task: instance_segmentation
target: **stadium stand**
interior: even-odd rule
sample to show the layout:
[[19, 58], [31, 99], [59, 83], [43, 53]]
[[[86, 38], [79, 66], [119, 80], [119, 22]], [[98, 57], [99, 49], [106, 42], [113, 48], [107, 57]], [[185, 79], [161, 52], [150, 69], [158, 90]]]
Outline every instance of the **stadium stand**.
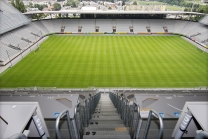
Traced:
[[178, 21], [177, 23], [176, 21], [176, 26], [175, 33], [181, 33], [184, 28], [188, 22], [189, 21]]
[[1, 62], [6, 61], [8, 61], [16, 56], [20, 53], [20, 50], [17, 50], [9, 47], [1, 42], [0, 56], [0, 60]]
[[114, 28], [116, 33], [122, 32], [129, 33], [127, 32], [136, 33], [147, 33], [147, 28], [149, 28], [151, 33], [160, 33], [165, 32], [165, 27], [167, 30], [167, 32], [173, 33], [177, 33], [185, 35], [196, 41], [205, 45], [206, 47], [207, 43], [207, 26], [197, 22], [179, 20], [157, 19], [126, 19], [128, 20], [122, 19], [50, 19], [52, 20], [47, 20], [35, 21], [27, 25], [14, 29], [7, 33], [3, 33], [0, 37], [0, 41], [5, 45], [15, 49], [22, 49], [22, 50], [26, 49], [43, 36], [52, 33], [60, 33], [62, 27], [64, 27], [64, 32], [72, 33], [76, 33], [78, 32], [82, 33], [99, 32], [105, 32], [112, 33]]
[[18, 36], [23, 40], [29, 40], [25, 42], [30, 42], [31, 43], [35, 41], [36, 41], [36, 36], [30, 33], [32, 32], [28, 30], [27, 31], [28, 27], [26, 26], [19, 28], [17, 30], [16, 29], [14, 33], [17, 37]]
[[6, 0], [1, 0], [0, 3], [0, 18], [1, 16], [0, 21], [1, 23], [0, 34], [2, 34], [16, 28], [30, 23], [31, 21], [28, 19], [12, 6], [5, 1]]
[[168, 32], [174, 32], [176, 27], [175, 24], [176, 20], [164, 20], [165, 24], [165, 25], [168, 29]]
[[196, 34], [200, 35], [203, 31], [204, 33], [205, 27], [205, 26], [197, 22], [196, 22], [194, 26], [191, 26], [193, 27], [186, 32], [187, 35], [190, 34], [190, 37], [194, 36], [198, 36]]
[[63, 24], [65, 27], [65, 32], [78, 32], [79, 20], [80, 19], [75, 19], [71, 20], [67, 19], [63, 19]]
[[31, 23], [34, 24], [38, 29], [39, 27], [38, 31], [39, 29], [43, 34], [41, 35], [45, 35], [50, 33], [49, 32], [46, 27], [42, 24], [43, 23], [39, 21], [35, 21]]
[[133, 19], [134, 32], [147, 32], [146, 27], [146, 26], [150, 26], [148, 20], [144, 19], [136, 20], [138, 19]]
[[63, 20], [61, 19], [59, 20], [58, 18], [56, 21], [55, 19], [53, 23], [52, 21], [53, 26], [54, 30], [53, 28], [54, 32], [60, 32], [60, 31], [62, 24]]
[[[180, 109], [183, 108], [185, 101], [207, 101], [207, 90], [184, 90], [160, 90], [116, 90], [100, 91], [95, 89], [91, 90], [63, 90], [56, 90], [51, 89], [40, 92], [36, 87], [29, 90], [24, 89], [0, 91], [0, 101], [23, 101], [33, 101], [38, 102], [42, 111], [45, 124], [47, 125], [47, 130], [51, 139], [59, 138], [66, 139], [99, 139], [103, 138], [108, 139], [127, 139], [147, 136], [148, 139], [153, 139], [157, 136], [162, 139], [173, 138], [172, 132], [177, 124], [180, 112], [166, 104], [170, 103]], [[26, 51], [31, 52], [30, 48], [36, 43], [36, 49], [38, 45], [37, 41], [51, 33], [60, 33], [61, 27], [65, 28], [64, 33], [78, 33], [79, 28], [81, 33], [86, 33], [95, 32], [96, 27], [102, 32], [113, 33], [113, 28], [118, 32], [130, 33], [130, 26], [135, 34], [139, 32], [147, 33], [147, 27], [151, 29], [151, 32], [159, 33], [164, 32], [164, 27], [167, 27], [168, 32], [176, 33], [180, 33], [206, 45], [208, 44], [207, 31], [208, 27], [196, 22], [179, 20], [157, 19], [55, 19], [35, 21], [31, 23], [28, 19], [4, 1], [0, 0], [1, 10], [0, 14], [1, 18], [0, 41], [0, 64], [8, 66], [11, 60], [21, 55]], [[157, 114], [156, 118], [152, 118], [149, 129], [145, 126], [148, 122], [149, 112], [151, 110]], [[195, 133], [196, 132], [190, 132], [184, 137], [195, 137], [189, 133]], [[61, 119], [62, 114], [71, 116]], [[129, 11], [139, 7], [132, 6]], [[207, 16], [200, 23], [204, 23]], [[164, 99], [162, 105], [160, 99]], [[35, 136], [28, 135], [30, 138]], [[139, 113], [142, 113], [141, 118]], [[71, 124], [73, 126], [67, 126]]]
[[200, 35], [196, 35], [198, 36], [194, 37], [195, 39], [196, 40], [202, 43], [203, 43], [204, 41], [205, 43], [208, 38], [207, 36], [208, 32], [207, 30], [203, 30], [205, 31], [202, 31]]
[[191, 28], [195, 26], [196, 22], [188, 22], [184, 28], [182, 29], [180, 33], [185, 34], [187, 34], [188, 31], [193, 29]]
[[46, 27], [44, 28], [48, 28], [47, 29], [50, 33], [54, 32], [54, 28], [53, 23], [49, 20], [41, 20], [40, 22]]
[[95, 20], [93, 19], [82, 19], [84, 20], [80, 20], [78, 25], [81, 26], [82, 26], [82, 32], [95, 32]]
[[116, 27], [118, 28], [116, 28], [118, 32], [130, 32], [129, 29], [130, 26], [134, 26], [132, 24], [132, 20], [118, 19], [117, 18], [117, 23]]
[[112, 32], [113, 31], [112, 28], [111, 19], [97, 19], [96, 22], [96, 26], [99, 26], [99, 31], [102, 32]]
[[[113, 27], [117, 28], [116, 29], [116, 32], [130, 32], [130, 27], [132, 26], [135, 33], [138, 32], [147, 32], [147, 27], [150, 27], [152, 33], [153, 32], [164, 32], [164, 27], [167, 27], [168, 31], [169, 32], [183, 34], [189, 36], [191, 36], [197, 33], [198, 35], [196, 36], [198, 36], [207, 29], [207, 27], [197, 22], [186, 21], [180, 20], [155, 19], [132, 19], [128, 20], [120, 19], [95, 19], [97, 20], [91, 19], [56, 19], [54, 20], [49, 20], [35, 21], [31, 23], [33, 24], [27, 25], [29, 29], [26, 29], [26, 31], [33, 30], [37, 32], [37, 34], [41, 34], [44, 35], [48, 33], [60, 32], [62, 26], [66, 27], [65, 28], [65, 32], [74, 32], [74, 33], [78, 32], [78, 28], [80, 27], [81, 28], [81, 32], [84, 33], [95, 32], [95, 28], [99, 26], [99, 32], [113, 32]], [[34, 26], [32, 27], [30, 29], [30, 26]]]
[[5, 43], [9, 45], [10, 44], [16, 47], [21, 47], [19, 48], [24, 49], [28, 47], [29, 46], [28, 42], [26, 42], [22, 40], [21, 41], [21, 36], [18, 36], [13, 33], [8, 33], [4, 34], [3, 36], [1, 36], [0, 40]]
[[151, 29], [151, 32], [164, 32], [163, 28], [165, 25], [165, 23], [163, 19], [158, 20], [156, 19], [148, 19]]

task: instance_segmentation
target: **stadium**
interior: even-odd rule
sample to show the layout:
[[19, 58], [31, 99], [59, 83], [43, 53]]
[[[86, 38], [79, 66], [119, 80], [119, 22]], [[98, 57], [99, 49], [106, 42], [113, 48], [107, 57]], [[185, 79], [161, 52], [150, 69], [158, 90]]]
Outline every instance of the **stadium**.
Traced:
[[[142, 138], [153, 139], [157, 138], [166, 139], [177, 139], [208, 138], [208, 62], [208, 16], [198, 12], [164, 11], [118, 11], [114, 10], [104, 11], [99, 10], [93, 11], [88, 10], [46, 11], [35, 11], [22, 14], [5, 1], [1, 0], [0, 5], [0, 78], [0, 139], [7, 139], [106, 139], [137, 139]], [[55, 18], [40, 20], [31, 20], [32, 15], [39, 14], [73, 14], [80, 15], [80, 18]], [[167, 19], [163, 17], [170, 15], [199, 15], [204, 16], [199, 22], [195, 21], [176, 19]]]

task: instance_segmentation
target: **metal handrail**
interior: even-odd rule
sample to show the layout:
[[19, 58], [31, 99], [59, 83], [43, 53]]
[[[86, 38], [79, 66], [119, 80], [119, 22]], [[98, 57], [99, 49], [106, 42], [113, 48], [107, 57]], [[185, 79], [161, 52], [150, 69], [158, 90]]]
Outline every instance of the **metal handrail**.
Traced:
[[[75, 124], [76, 124], [76, 127], [75, 127], [75, 125], [74, 125], [74, 130], [77, 130], [75, 131], [77, 134], [78, 139], [80, 139], [80, 128], [81, 128], [79, 123], [80, 121], [78, 121], [78, 119], [77, 119], [77, 111], [81, 112], [78, 109], [79, 109], [80, 103], [77, 104], [74, 109], [74, 119], [75, 119]], [[80, 116], [80, 115], [79, 115]], [[76, 129], [75, 129], [76, 128]]]
[[[80, 126], [81, 138], [83, 136], [84, 132], [84, 124], [82, 111], [81, 104], [79, 106], [79, 114]], [[83, 110], [84, 112], [84, 109]]]
[[117, 108], [118, 114], [120, 114], [120, 110], [121, 106], [120, 107], [121, 102], [120, 97], [117, 93], [117, 101], [118, 99], [117, 104], [118, 104]]
[[127, 101], [126, 112], [127, 113], [126, 117], [127, 115], [126, 120], [126, 126], [130, 126], [130, 122], [129, 124], [130, 120], [129, 122], [130, 117], [129, 119], [130, 113], [130, 101]]
[[124, 100], [125, 100], [124, 114], [124, 124], [127, 126], [128, 123], [127, 122], [129, 115], [128, 109], [129, 107], [129, 100], [125, 98]]
[[84, 117], [85, 126], [88, 126], [89, 124], [89, 107], [88, 109], [89, 105], [88, 103], [89, 99], [85, 99], [85, 101], [83, 102], [85, 102], [84, 115], [85, 119]]
[[125, 104], [124, 103], [124, 97], [121, 97], [121, 117], [124, 121], [124, 109], [123, 109]]
[[9, 139], [29, 139], [22, 133], [18, 133], [8, 138]]
[[127, 118], [126, 118], [128, 114], [127, 115], [128, 105], [127, 107], [128, 103], [129, 100], [123, 97], [124, 96], [119, 96], [118, 94], [110, 92], [109, 95], [110, 98], [118, 112], [119, 113], [121, 114], [121, 118], [122, 118], [125, 125], [127, 125]]
[[135, 129], [134, 123], [134, 119], [135, 105], [137, 104], [133, 103], [132, 108], [131, 117], [130, 122], [130, 126], [129, 131], [130, 129], [129, 133], [130, 131], [130, 136], [132, 137], [133, 132], [132, 128], [134, 127]]
[[146, 126], [144, 135], [143, 139], [146, 139], [147, 137], [148, 132], [151, 120], [152, 114], [152, 113], [156, 115], [153, 115], [158, 118], [159, 118], [160, 126], [160, 128], [157, 139], [160, 139], [162, 136], [164, 126], [162, 118], [159, 113], [153, 110], [151, 110], [149, 111], [148, 120]]
[[[100, 93], [98, 93], [93, 96], [89, 96], [91, 97], [87, 99], [84, 99], [85, 105], [84, 110], [83, 108], [84, 114], [84, 121], [83, 118], [82, 111], [80, 103], [77, 103], [74, 108], [74, 117], [72, 123], [70, 121], [70, 117], [69, 112], [68, 110], [64, 110], [64, 111], [60, 113], [56, 120], [56, 126], [55, 124], [56, 132], [58, 139], [61, 139], [60, 131], [59, 130], [59, 126], [60, 118], [64, 116], [65, 114], [67, 117], [67, 121], [69, 129], [70, 134], [70, 138], [74, 138], [78, 139], [82, 138], [82, 136], [84, 132], [84, 125], [88, 126], [89, 125], [89, 121], [91, 118], [100, 99]], [[73, 123], [74, 132], [73, 134], [72, 130], [72, 125]], [[79, 116], [78, 118], [77, 112], [79, 112]]]
[[64, 116], [65, 114], [67, 117], [67, 122], [69, 130], [69, 134], [70, 138], [72, 138], [72, 134], [73, 134], [71, 127], [70, 118], [69, 111], [68, 110], [64, 110], [64, 111], [60, 113], [56, 120], [55, 127], [56, 134], [58, 139], [62, 139], [60, 134], [59, 127], [60, 118]]
[[136, 139], [134, 138], [138, 139], [139, 138], [140, 128], [141, 130], [142, 121], [140, 113], [140, 107], [138, 103], [137, 105], [135, 101], [134, 103], [137, 107], [137, 113], [138, 111], [137, 116], [134, 129], [135, 129], [134, 132], [133, 139]]

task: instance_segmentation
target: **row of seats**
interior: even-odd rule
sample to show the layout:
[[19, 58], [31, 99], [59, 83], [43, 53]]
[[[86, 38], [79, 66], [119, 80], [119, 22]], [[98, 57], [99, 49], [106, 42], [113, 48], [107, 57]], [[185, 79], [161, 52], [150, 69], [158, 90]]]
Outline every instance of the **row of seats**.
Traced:
[[[2, 45], [1, 53], [0, 57], [0, 61], [5, 63], [11, 59], [12, 59], [18, 55], [25, 50], [35, 42], [41, 38], [43, 36], [42, 29], [35, 25], [36, 24], [30, 23], [32, 24], [26, 25], [24, 26], [11, 31], [3, 34], [0, 37], [0, 42]], [[8, 55], [7, 53], [8, 51]]]
[[44, 31], [47, 33], [49, 32], [51, 33], [56, 32], [60, 32], [61, 27], [65, 25], [65, 32], [78, 32], [78, 28], [79, 26], [83, 27], [81, 32], [95, 32], [95, 27], [99, 25], [99, 32], [112, 32], [112, 26], [116, 26], [116, 31], [119, 32], [129, 32], [129, 27], [132, 26], [134, 30], [134, 32], [147, 32], [146, 27], [150, 27], [151, 28], [151, 32], [164, 32], [164, 31], [163, 27], [167, 27], [169, 32], [178, 33], [184, 34], [190, 36], [194, 34], [194, 33], [201, 32], [208, 29], [207, 28], [207, 27], [200, 24], [201, 23], [188, 21], [178, 20], [158, 19], [55, 19], [51, 20], [48, 20], [36, 21], [32, 23], [37, 24], [38, 27], [41, 21], [42, 25], [43, 24], [48, 31]]

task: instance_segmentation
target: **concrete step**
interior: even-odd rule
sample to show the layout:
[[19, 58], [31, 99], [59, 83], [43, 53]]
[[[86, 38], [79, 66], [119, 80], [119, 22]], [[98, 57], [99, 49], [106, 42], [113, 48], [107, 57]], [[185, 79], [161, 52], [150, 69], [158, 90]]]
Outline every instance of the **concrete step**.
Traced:
[[114, 106], [97, 106], [96, 109], [114, 109]]
[[123, 124], [123, 121], [121, 120], [113, 120], [115, 121], [109, 120], [102, 121], [98, 120], [90, 120], [89, 124], [90, 122], [89, 126], [94, 124], [98, 125], [103, 124]]
[[113, 102], [109, 99], [104, 99], [106, 100], [100, 100], [99, 103], [104, 102], [108, 102], [112, 103]]
[[130, 136], [131, 135], [85, 135], [84, 134], [83, 139], [131, 139]]
[[101, 104], [96, 106], [99, 107], [106, 107], [104, 106], [114, 107], [114, 105], [112, 104], [104, 104], [106, 105]]
[[92, 118], [90, 121], [89, 126], [84, 128], [84, 134], [83, 139], [130, 139], [130, 136], [128, 132], [128, 128], [126, 128], [119, 114], [118, 114], [116, 109], [111, 101], [109, 97], [109, 94], [101, 94], [101, 98], [97, 106], [96, 107], [94, 114], [93, 113]]
[[115, 131], [115, 128], [124, 128], [125, 127], [124, 124], [98, 124], [100, 125], [92, 124], [94, 125], [89, 125], [89, 127], [85, 127], [85, 131]]
[[96, 108], [95, 111], [117, 111], [116, 108]]
[[92, 120], [121, 120], [121, 118], [118, 114], [117, 116], [92, 116]]
[[117, 116], [119, 114], [116, 112], [97, 112], [92, 115], [94, 116]]
[[85, 131], [84, 135], [129, 135], [129, 132], [127, 131], [98, 131], [94, 130], [96, 131]]
[[96, 105], [113, 105], [113, 103], [111, 102], [104, 101], [106, 102], [100, 102]]

